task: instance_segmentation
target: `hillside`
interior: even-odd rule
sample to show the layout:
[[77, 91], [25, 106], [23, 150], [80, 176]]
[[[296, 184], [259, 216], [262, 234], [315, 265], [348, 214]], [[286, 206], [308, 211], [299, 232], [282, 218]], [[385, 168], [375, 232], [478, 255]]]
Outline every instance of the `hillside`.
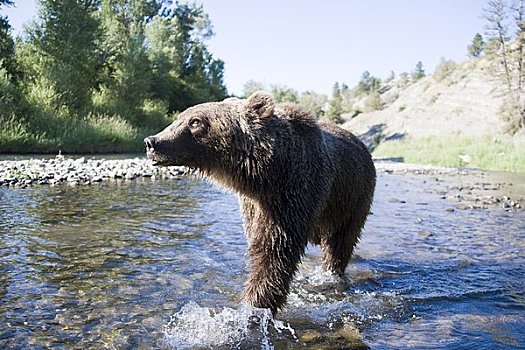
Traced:
[[381, 111], [362, 113], [352, 119], [350, 114], [343, 115], [344, 122], [343, 126], [362, 138], [374, 151], [375, 157], [399, 157], [408, 162], [428, 163], [441, 165], [481, 167], [496, 170], [517, 171], [524, 172], [525, 168], [516, 162], [525, 163], [524, 152], [520, 151], [525, 143], [524, 133], [512, 136], [505, 132], [505, 124], [499, 113], [502, 103], [500, 84], [490, 74], [488, 63], [485, 59], [474, 59], [447, 69], [437, 69], [435, 73], [403, 87], [398, 81], [393, 81], [387, 86], [381, 88], [381, 98], [385, 105]]

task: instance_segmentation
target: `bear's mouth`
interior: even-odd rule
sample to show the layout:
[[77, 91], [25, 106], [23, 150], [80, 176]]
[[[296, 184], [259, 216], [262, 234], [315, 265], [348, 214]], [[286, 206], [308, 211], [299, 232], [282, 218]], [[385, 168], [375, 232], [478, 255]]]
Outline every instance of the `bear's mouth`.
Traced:
[[150, 160], [153, 166], [162, 166], [169, 165], [169, 160], [165, 159], [166, 158], [161, 157], [154, 151], [147, 150], [146, 152], [146, 156], [148, 160]]
[[146, 152], [146, 156], [153, 166], [159, 167], [162, 166], [172, 166], [181, 165], [176, 160], [162, 154], [161, 154], [154, 150], [147, 150]]

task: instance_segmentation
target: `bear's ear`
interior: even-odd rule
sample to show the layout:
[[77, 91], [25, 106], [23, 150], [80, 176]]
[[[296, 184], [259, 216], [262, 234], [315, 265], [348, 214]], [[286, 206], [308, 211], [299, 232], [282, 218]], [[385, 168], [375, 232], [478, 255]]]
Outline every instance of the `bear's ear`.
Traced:
[[271, 93], [264, 91], [257, 91], [250, 96], [246, 101], [245, 106], [246, 111], [251, 115], [258, 118], [265, 118], [270, 117], [274, 114], [275, 101]]

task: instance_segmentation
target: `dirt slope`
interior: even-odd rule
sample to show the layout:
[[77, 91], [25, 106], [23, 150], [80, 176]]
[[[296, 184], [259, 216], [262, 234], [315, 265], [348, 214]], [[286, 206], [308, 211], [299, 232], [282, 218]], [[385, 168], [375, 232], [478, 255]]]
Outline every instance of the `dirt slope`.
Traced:
[[363, 113], [351, 119], [349, 115], [342, 116], [346, 121], [343, 126], [356, 134], [361, 136], [368, 142], [385, 141], [407, 137], [416, 138], [438, 136], [462, 136], [474, 138], [481, 138], [487, 135], [495, 137], [510, 137], [504, 133], [504, 123], [499, 114], [499, 110], [502, 103], [500, 84], [489, 75], [488, 63], [483, 59], [475, 59], [458, 65], [455, 69], [444, 76], [436, 74], [424, 78], [403, 88], [398, 86], [397, 82], [392, 83], [389, 90], [383, 93], [381, 97], [385, 101], [394, 101], [380, 111]]

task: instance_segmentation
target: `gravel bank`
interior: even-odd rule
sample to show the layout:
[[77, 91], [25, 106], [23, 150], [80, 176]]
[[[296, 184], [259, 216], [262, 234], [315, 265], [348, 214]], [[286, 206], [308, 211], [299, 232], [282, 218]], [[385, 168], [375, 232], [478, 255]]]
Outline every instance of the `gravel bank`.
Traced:
[[442, 199], [446, 200], [452, 205], [448, 210], [483, 209], [501, 209], [509, 211], [523, 210], [525, 205], [525, 175], [521, 174], [489, 172], [481, 170], [427, 165], [400, 163], [387, 160], [376, 159], [375, 164], [378, 174], [410, 176], [422, 176], [426, 178], [425, 183], [426, 191], [433, 192]]
[[[37, 159], [0, 161], [0, 187], [5, 186], [22, 188], [39, 185], [68, 185], [72, 186], [85, 185], [111, 180], [130, 181], [141, 178], [160, 179], [170, 179], [186, 173], [186, 167], [155, 167], [145, 158], [107, 160], [103, 159], [88, 159], [84, 157], [76, 159], [68, 158], [60, 155], [50, 159]], [[434, 191], [443, 198], [451, 202], [455, 209], [489, 209], [502, 208], [506, 210], [522, 210], [525, 202], [525, 182], [519, 183], [512, 179], [506, 179], [497, 178], [495, 173], [486, 172], [478, 170], [399, 163], [377, 159], [375, 163], [378, 174], [388, 174], [408, 176], [428, 176], [427, 186], [429, 191]]]
[[126, 180], [133, 180], [139, 178], [149, 178], [156, 179], [171, 178], [183, 174], [186, 168], [181, 167], [155, 167], [145, 158], [124, 159], [114, 160], [77, 158], [73, 159], [61, 156], [51, 159], [35, 159], [11, 161], [0, 161], [0, 186], [25, 187], [35, 185], [50, 185], [67, 184], [72, 186], [79, 185], [88, 185], [102, 181], [119, 179]]

